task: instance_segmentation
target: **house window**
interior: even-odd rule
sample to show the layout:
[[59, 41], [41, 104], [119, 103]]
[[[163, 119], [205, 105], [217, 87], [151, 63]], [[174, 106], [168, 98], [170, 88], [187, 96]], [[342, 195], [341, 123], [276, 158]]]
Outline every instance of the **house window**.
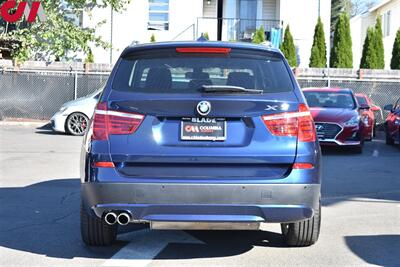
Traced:
[[387, 12], [383, 14], [383, 33], [384, 37], [389, 36], [390, 34], [390, 25], [391, 15], [391, 11], [387, 11]]
[[149, 13], [148, 30], [169, 30], [169, 0], [149, 0]]
[[243, 39], [250, 38], [254, 32], [256, 28], [257, 8], [257, 4], [258, 0], [239, 0], [239, 9], [240, 27], [240, 31]]

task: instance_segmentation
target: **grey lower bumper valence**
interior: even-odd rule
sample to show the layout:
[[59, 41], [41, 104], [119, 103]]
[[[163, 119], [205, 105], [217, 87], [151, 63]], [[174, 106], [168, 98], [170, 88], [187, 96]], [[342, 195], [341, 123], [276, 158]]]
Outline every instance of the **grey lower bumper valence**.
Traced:
[[150, 222], [150, 229], [168, 230], [258, 230], [261, 223], [226, 223], [218, 222], [220, 223], [200, 222], [161, 222], [154, 221]]
[[290, 222], [302, 220], [312, 217], [315, 209], [319, 205], [320, 189], [320, 184], [158, 184], [110, 183], [83, 183], [82, 188], [82, 196], [85, 206], [90, 209], [99, 217], [110, 211], [128, 211], [132, 217], [132, 222], [176, 222], [223, 223], [227, 222], [234, 223], [243, 223], [276, 222]]

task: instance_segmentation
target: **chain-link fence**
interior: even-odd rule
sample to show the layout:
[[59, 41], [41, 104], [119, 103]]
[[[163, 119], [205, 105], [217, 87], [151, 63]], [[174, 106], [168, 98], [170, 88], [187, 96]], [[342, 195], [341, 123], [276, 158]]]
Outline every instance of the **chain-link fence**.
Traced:
[[[11, 118], [49, 119], [64, 103], [89, 94], [100, 88], [106, 83], [109, 73], [98, 73], [73, 72], [59, 71], [2, 71], [0, 75], [0, 119]], [[400, 95], [400, 80], [387, 80], [331, 79], [330, 84], [331, 87], [351, 88], [357, 93], [364, 93], [371, 97], [374, 103], [382, 108], [385, 104], [393, 103]], [[301, 87], [324, 87], [328, 86], [328, 80], [319, 78], [308, 78], [300, 77], [298, 80]], [[382, 122], [386, 116], [385, 112], [376, 115], [378, 123]]]
[[27, 72], [3, 71], [0, 75], [0, 119], [9, 118], [49, 119], [64, 103], [89, 94], [95, 91], [105, 84], [108, 78], [108, 73], [56, 72]]

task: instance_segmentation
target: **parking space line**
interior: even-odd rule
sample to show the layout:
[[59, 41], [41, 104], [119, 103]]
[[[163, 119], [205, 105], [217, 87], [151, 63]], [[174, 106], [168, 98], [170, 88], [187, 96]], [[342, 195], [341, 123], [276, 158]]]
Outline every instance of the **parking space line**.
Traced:
[[145, 229], [138, 231], [117, 236], [119, 240], [130, 241], [126, 246], [122, 248], [111, 258], [104, 262], [103, 266], [127, 266], [144, 267], [151, 263], [151, 262], [170, 242], [179, 243], [203, 244], [203, 242], [195, 238], [189, 234], [183, 231], [161, 231]]

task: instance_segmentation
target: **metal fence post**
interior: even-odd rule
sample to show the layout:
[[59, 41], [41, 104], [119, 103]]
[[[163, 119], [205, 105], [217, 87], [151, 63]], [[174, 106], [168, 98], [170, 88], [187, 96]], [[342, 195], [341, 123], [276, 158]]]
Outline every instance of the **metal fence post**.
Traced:
[[77, 71], [75, 71], [74, 76], [74, 99], [77, 99], [77, 89], [78, 75]]

